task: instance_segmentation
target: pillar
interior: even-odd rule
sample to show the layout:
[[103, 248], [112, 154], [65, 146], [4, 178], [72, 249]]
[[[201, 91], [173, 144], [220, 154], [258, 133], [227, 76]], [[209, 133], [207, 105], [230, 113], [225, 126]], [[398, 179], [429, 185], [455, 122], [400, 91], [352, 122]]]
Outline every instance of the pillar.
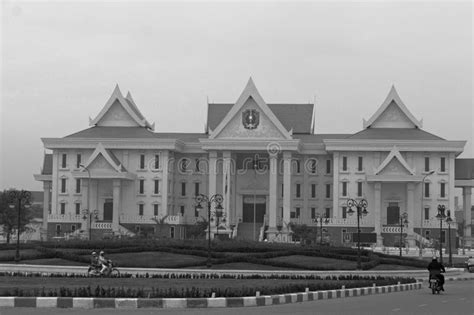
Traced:
[[472, 246], [471, 223], [472, 218], [471, 215], [471, 211], [472, 203], [471, 201], [472, 187], [463, 187], [463, 196], [464, 218], [465, 222], [464, 227], [465, 247], [469, 247], [468, 248]]
[[408, 219], [407, 217], [408, 222], [407, 235], [406, 239], [410, 248], [415, 246], [414, 230], [415, 214], [415, 199], [414, 195], [415, 185], [414, 183], [407, 183], [407, 209]]
[[283, 179], [284, 190], [283, 195], [283, 215], [284, 229], [285, 225], [290, 223], [291, 200], [291, 152], [284, 152], [283, 155], [284, 170]]
[[[208, 196], [210, 197], [216, 194], [217, 190], [216, 188], [217, 176], [217, 153], [216, 151], [212, 151], [210, 152], [209, 153], [209, 187]], [[215, 223], [217, 221], [214, 221], [214, 225]], [[207, 212], [205, 215], [206, 215], [207, 218]]]
[[169, 213], [168, 211], [168, 207], [169, 185], [169, 152], [168, 150], [164, 150], [161, 155], [162, 159], [161, 164], [162, 162], [162, 173], [161, 194], [161, 213], [158, 214], [162, 217], [163, 217]]
[[[91, 183], [90, 183], [88, 178], [81, 178], [81, 193], [82, 191], [81, 206], [82, 210], [87, 210], [90, 214], [91, 209], [89, 209], [91, 200], [90, 198], [92, 187]], [[81, 224], [81, 230], [84, 230], [86, 233], [86, 235], [89, 235], [89, 222], [90, 218], [86, 215], [84, 220], [83, 214], [84, 216], [84, 214], [81, 210], [81, 220], [83, 220]]]
[[222, 192], [223, 190], [224, 203], [223, 205], [226, 217], [226, 221], [225, 225], [229, 227], [230, 217], [230, 204], [231, 206], [230, 199], [230, 195], [231, 186], [230, 188], [231, 170], [231, 152], [229, 151], [224, 151], [223, 154], [223, 187]]
[[277, 211], [278, 205], [277, 198], [278, 194], [277, 185], [278, 165], [277, 160], [277, 155], [272, 154], [270, 157], [269, 181], [269, 231], [276, 232], [277, 220]]
[[119, 179], [114, 179], [113, 182], [113, 213], [112, 226], [112, 230], [115, 232], [119, 230], [119, 218], [121, 211], [121, 180]]
[[43, 206], [43, 221], [42, 226], [41, 237], [43, 240], [47, 240], [48, 219], [49, 214], [50, 198], [50, 193], [52, 185], [52, 181], [44, 181], [43, 184], [44, 193]]
[[340, 186], [339, 179], [339, 152], [334, 152], [333, 155], [332, 171], [333, 175], [332, 195], [333, 199], [333, 217], [338, 218], [342, 218], [342, 209], [339, 204], [339, 195], [340, 197], [339, 190]]
[[381, 221], [381, 183], [377, 181], [374, 185], [374, 205], [373, 209], [374, 213], [375, 231], [377, 240], [377, 247], [382, 247], [383, 245], [383, 238], [381, 234], [381, 230], [382, 226]]

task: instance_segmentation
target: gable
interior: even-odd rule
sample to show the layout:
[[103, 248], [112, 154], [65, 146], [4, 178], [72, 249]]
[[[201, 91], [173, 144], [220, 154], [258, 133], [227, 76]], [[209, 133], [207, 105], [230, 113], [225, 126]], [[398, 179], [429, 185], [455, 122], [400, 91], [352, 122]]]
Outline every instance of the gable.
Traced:
[[416, 126], [398, 106], [393, 100], [390, 104], [375, 121], [371, 125], [372, 128], [415, 128]]
[[95, 157], [95, 158], [90, 164], [87, 168], [91, 171], [97, 170], [104, 171], [116, 171], [112, 165], [108, 162], [102, 154], [100, 154]]
[[404, 167], [400, 161], [394, 157], [393, 157], [389, 163], [377, 174], [380, 175], [411, 175], [409, 171]]
[[384, 160], [375, 171], [375, 174], [378, 175], [384, 172], [384, 174], [388, 174], [395, 175], [393, 174], [402, 175], [407, 175], [405, 174], [414, 175], [415, 171], [411, 169], [406, 161], [402, 156], [395, 145], [390, 152]]
[[118, 126], [123, 127], [135, 127], [140, 126], [124, 108], [118, 100], [116, 100], [106, 113], [105, 113], [97, 123], [97, 126], [118, 127]]

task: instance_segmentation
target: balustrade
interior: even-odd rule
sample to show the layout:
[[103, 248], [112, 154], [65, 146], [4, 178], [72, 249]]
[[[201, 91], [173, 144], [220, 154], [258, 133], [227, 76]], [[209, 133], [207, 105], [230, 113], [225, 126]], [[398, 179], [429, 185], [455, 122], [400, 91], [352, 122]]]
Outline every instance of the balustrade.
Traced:
[[[159, 216], [151, 216], [147, 215], [141, 216], [137, 216], [124, 215], [120, 216], [120, 223], [141, 224], [156, 224], [156, 223], [155, 219], [160, 221], [161, 217]], [[170, 215], [165, 218], [164, 223], [167, 224], [183, 224], [185, 220], [186, 219], [182, 216], [178, 215]]]
[[57, 223], [70, 223], [68, 222], [75, 223], [82, 222], [83, 220], [81, 216], [81, 215], [60, 214], [49, 214], [48, 217], [48, 222]]

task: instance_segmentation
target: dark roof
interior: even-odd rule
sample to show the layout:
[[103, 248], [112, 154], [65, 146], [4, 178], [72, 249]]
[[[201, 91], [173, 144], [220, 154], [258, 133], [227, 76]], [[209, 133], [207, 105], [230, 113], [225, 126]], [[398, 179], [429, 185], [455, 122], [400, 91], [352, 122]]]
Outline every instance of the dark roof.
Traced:
[[455, 159], [455, 179], [458, 180], [467, 180], [474, 179], [474, 159]]
[[89, 128], [67, 136], [64, 138], [151, 138], [155, 137], [153, 132], [145, 128], [141, 127], [113, 127], [96, 126]]
[[155, 133], [155, 137], [159, 139], [177, 139], [181, 140], [185, 142], [199, 142], [199, 139], [204, 138], [208, 139], [208, 135], [204, 133]]
[[52, 175], [52, 154], [45, 154], [44, 156], [44, 160], [41, 174], [44, 175]]
[[417, 128], [368, 128], [352, 135], [347, 139], [369, 139], [402, 140], [445, 140], [432, 134]]
[[300, 139], [305, 143], [323, 143], [324, 140], [335, 139], [345, 139], [350, 136], [352, 135], [350, 134], [297, 134], [293, 136], [296, 139]]
[[[299, 133], [311, 133], [311, 126], [313, 115], [313, 104], [267, 104], [274, 114], [288, 131], [292, 129], [294, 134]], [[234, 104], [223, 104], [213, 103], [208, 105], [207, 127], [213, 130], [216, 128], [230, 110]]]

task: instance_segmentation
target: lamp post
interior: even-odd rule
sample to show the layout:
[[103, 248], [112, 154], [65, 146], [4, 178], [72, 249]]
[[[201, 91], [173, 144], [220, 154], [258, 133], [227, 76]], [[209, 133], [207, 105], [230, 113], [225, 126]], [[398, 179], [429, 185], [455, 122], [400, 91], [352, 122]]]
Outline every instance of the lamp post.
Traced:
[[367, 200], [363, 199], [362, 198], [359, 202], [353, 199], [349, 199], [347, 202], [347, 207], [350, 209], [346, 212], [351, 216], [356, 212], [351, 208], [356, 207], [357, 211], [357, 235], [358, 235], [357, 239], [358, 253], [357, 267], [360, 271], [361, 267], [361, 260], [360, 253], [361, 255], [360, 246], [360, 219], [362, 216], [366, 216], [368, 213], [367, 208], [368, 204]]
[[330, 223], [329, 222], [329, 220], [326, 216], [319, 213], [317, 213], [315, 218], [312, 220], [316, 223], [318, 223], [319, 221], [320, 227], [320, 246], [322, 246], [323, 242], [323, 232], [322, 227], [323, 223], [326, 224]]
[[403, 231], [403, 227], [407, 225], [408, 224], [408, 220], [407, 219], [408, 215], [405, 211], [400, 217], [400, 232], [399, 249], [399, 256], [402, 257], [402, 245]]
[[207, 203], [208, 215], [208, 251], [207, 268], [211, 268], [211, 206], [213, 203], [215, 204], [213, 213], [216, 218], [222, 216], [223, 206], [222, 208], [222, 203], [224, 199], [221, 194], [216, 194], [208, 197], [208, 196], [202, 194], [198, 194], [194, 198], [197, 204], [195, 209], [199, 211], [203, 209], [202, 203]]
[[20, 259], [20, 232], [21, 218], [21, 214], [22, 202], [25, 209], [30, 207], [31, 192], [24, 190], [19, 191], [15, 190], [11, 190], [8, 195], [10, 204], [9, 205], [10, 208], [13, 209], [15, 208], [15, 201], [18, 208], [17, 227], [17, 240], [15, 258], [15, 262], [19, 263]]
[[452, 268], [452, 257], [451, 240], [451, 232], [450, 225], [453, 221], [451, 217], [451, 213], [450, 210], [447, 210], [447, 215], [446, 222], [448, 225], [448, 237], [449, 259], [448, 263]]
[[[88, 175], [88, 181], [87, 198], [87, 209], [85, 210], [89, 211], [90, 209], [90, 203], [89, 205], [90, 199], [90, 192], [91, 180], [91, 176], [90, 172], [88, 168], [82, 164], [79, 165], [79, 166], [87, 171]], [[91, 233], [90, 228], [91, 224], [90, 221], [88, 225], [89, 227], [89, 241], [91, 238]]]
[[444, 205], [438, 205], [438, 213], [436, 216], [436, 217], [440, 222], [440, 229], [439, 233], [440, 233], [439, 240], [440, 260], [441, 265], [443, 263], [442, 248], [442, 223], [445, 218], [446, 220], [445, 207]]
[[424, 209], [423, 205], [424, 191], [424, 184], [426, 177], [433, 174], [434, 172], [434, 170], [430, 170], [429, 172], [425, 174], [422, 180], [422, 184], [421, 203], [420, 202], [421, 210], [421, 215], [420, 228], [420, 232], [421, 240], [420, 238], [419, 256], [422, 257], [423, 253], [423, 233]]
[[92, 221], [93, 219], [97, 220], [98, 218], [98, 210], [90, 211], [88, 210], [90, 209], [85, 209], [81, 212], [83, 213], [83, 218], [84, 220], [88, 220], [89, 239], [90, 240], [92, 239], [91, 228]]

